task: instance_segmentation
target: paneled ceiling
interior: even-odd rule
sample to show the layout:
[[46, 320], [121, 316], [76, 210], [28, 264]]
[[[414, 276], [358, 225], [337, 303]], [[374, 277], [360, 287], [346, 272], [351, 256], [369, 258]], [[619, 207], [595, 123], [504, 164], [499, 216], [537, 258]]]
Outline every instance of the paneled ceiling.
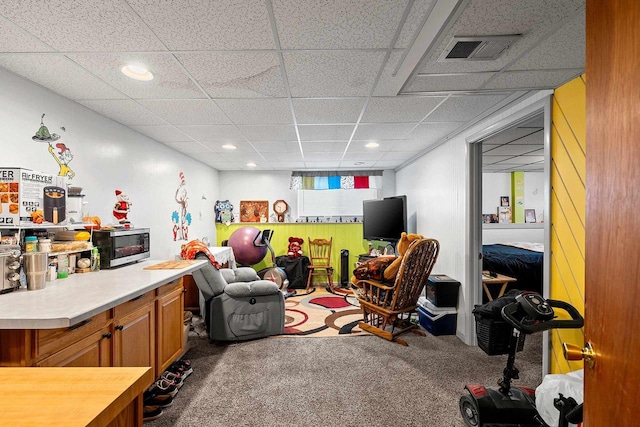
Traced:
[[544, 115], [540, 114], [533, 118], [503, 131], [482, 141], [483, 161], [483, 173], [503, 173], [516, 171], [539, 172], [544, 172]]
[[[288, 170], [395, 169], [478, 121], [536, 90], [556, 88], [585, 71], [585, 0], [200, 0], [178, 1], [144, 0], [0, 0], [1, 66], [219, 170]], [[441, 60], [453, 38], [498, 35], [517, 35], [514, 43], [494, 60]], [[154, 80], [143, 82], [129, 79], [119, 71], [125, 64], [145, 65], [154, 75]], [[232, 151], [222, 147], [229, 144], [236, 146]], [[364, 147], [374, 141], [378, 147]]]

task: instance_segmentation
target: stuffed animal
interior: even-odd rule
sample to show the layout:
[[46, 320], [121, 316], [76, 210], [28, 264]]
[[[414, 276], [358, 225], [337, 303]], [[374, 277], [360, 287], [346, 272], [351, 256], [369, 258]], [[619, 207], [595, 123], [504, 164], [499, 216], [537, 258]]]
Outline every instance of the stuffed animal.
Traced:
[[398, 257], [382, 256], [369, 260], [361, 264], [354, 270], [354, 274], [351, 278], [351, 281], [355, 286], [358, 280], [368, 279], [390, 283], [394, 282], [404, 255], [410, 244], [415, 240], [425, 238], [421, 235], [417, 234], [408, 234], [403, 232], [400, 239], [397, 244]]
[[289, 243], [288, 247], [287, 254], [289, 258], [297, 258], [302, 256], [303, 252], [301, 246], [304, 241], [302, 238], [296, 237], [289, 237]]
[[402, 232], [401, 237], [397, 244], [396, 249], [398, 256], [384, 271], [384, 277], [386, 281], [394, 281], [399, 269], [403, 257], [409, 246], [414, 240], [423, 239], [424, 235], [409, 233]]

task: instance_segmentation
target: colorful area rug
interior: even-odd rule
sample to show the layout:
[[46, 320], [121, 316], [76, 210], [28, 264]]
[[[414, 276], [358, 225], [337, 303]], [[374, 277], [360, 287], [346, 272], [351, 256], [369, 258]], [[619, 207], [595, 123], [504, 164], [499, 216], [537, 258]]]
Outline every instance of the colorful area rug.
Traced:
[[349, 290], [336, 289], [331, 291], [318, 287], [312, 289], [310, 293], [300, 294], [304, 290], [298, 290], [298, 294], [285, 300], [285, 327], [284, 336], [313, 337], [340, 337], [370, 335], [358, 328], [358, 322], [362, 320], [362, 314], [357, 301]]

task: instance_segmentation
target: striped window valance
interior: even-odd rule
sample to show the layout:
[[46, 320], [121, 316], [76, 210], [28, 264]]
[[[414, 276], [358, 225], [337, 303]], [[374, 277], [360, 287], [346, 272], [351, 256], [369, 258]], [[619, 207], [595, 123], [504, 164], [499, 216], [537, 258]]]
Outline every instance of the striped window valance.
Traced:
[[291, 175], [290, 190], [321, 190], [344, 189], [353, 189], [382, 188], [382, 181], [383, 171], [379, 170], [366, 171], [360, 170], [355, 171], [293, 171]]

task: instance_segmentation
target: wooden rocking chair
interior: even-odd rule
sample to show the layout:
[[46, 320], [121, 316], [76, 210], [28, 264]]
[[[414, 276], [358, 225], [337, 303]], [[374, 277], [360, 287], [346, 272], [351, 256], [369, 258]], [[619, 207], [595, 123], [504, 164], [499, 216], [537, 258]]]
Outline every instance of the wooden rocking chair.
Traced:
[[420, 239], [412, 242], [404, 255], [394, 283], [390, 285], [371, 280], [361, 280], [356, 283], [355, 293], [363, 312], [364, 320], [357, 325], [362, 329], [388, 340], [407, 346], [408, 344], [397, 336], [405, 332], [410, 331], [424, 336], [425, 334], [416, 330], [418, 325], [410, 322], [411, 313], [416, 309], [418, 299], [428, 279], [439, 252], [439, 242], [434, 239]]

